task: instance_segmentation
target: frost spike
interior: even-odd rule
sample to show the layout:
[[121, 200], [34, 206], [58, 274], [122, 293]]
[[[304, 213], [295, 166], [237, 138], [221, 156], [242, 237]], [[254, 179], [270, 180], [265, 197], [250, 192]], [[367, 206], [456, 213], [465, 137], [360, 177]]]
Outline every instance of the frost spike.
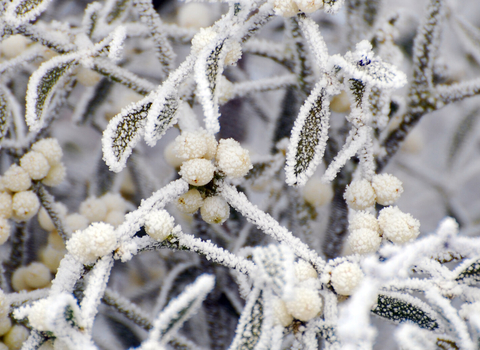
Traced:
[[112, 118], [103, 134], [102, 141], [103, 158], [111, 171], [118, 172], [124, 168], [127, 160], [131, 153], [133, 148], [143, 135], [144, 131], [145, 121], [148, 112], [152, 104], [152, 94], [148, 96], [136, 103], [130, 105], [123, 109], [121, 113]]
[[167, 306], [157, 318], [154, 323], [154, 327], [150, 333], [148, 340], [143, 343], [140, 349], [149, 350], [159, 349], [163, 348], [185, 321], [198, 309], [208, 293], [213, 289], [215, 282], [215, 277], [205, 274], [198, 277], [194, 283], [187, 286], [183, 292], [176, 298], [170, 301]]
[[323, 79], [317, 84], [305, 103], [301, 108], [292, 130], [291, 139], [286, 158], [286, 181], [289, 186], [298, 185], [303, 186], [314, 172], [319, 163], [323, 157], [328, 137], [329, 119], [330, 114], [328, 96], [327, 80]]
[[44, 63], [30, 77], [27, 90], [26, 101], [26, 122], [32, 131], [38, 131], [44, 126], [45, 117], [49, 104], [56, 89], [70, 74], [78, 63], [78, 54], [69, 54], [67, 55], [55, 57]]
[[5, 13], [4, 19], [8, 21], [8, 23], [14, 27], [17, 27], [27, 23], [33, 20], [44, 11], [45, 11], [51, 1], [52, 0], [13, 0], [8, 6]]

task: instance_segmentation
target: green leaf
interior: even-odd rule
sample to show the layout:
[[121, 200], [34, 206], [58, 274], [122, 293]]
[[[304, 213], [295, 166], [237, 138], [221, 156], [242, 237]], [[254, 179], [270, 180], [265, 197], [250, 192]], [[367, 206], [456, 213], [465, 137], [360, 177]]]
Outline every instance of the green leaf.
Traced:
[[2, 141], [6, 134], [8, 129], [11, 118], [11, 112], [9, 107], [7, 98], [6, 94], [2, 88], [0, 86], [0, 141]]
[[176, 95], [174, 90], [170, 91], [162, 91], [161, 96], [157, 98], [153, 104], [151, 109], [148, 114], [146, 129], [145, 139], [147, 143], [152, 146], [163, 136], [168, 129], [176, 123], [178, 114], [178, 110], [180, 101]]
[[480, 281], [480, 258], [476, 258], [470, 259], [466, 261], [458, 267], [455, 270], [457, 277], [454, 279], [457, 281], [469, 280], [476, 281]]
[[15, 6], [15, 10], [14, 10], [16, 15], [21, 16], [25, 15], [38, 7], [45, 0], [23, 0], [25, 1], [21, 1]]
[[414, 323], [421, 327], [429, 330], [433, 330], [439, 328], [438, 317], [434, 311], [425, 303], [419, 299], [406, 294], [394, 293], [389, 293], [388, 295], [379, 293], [376, 305], [371, 309], [372, 313], [398, 323], [409, 321]]
[[26, 121], [32, 131], [39, 131], [43, 126], [48, 110], [49, 105], [53, 96], [57, 89], [62, 87], [64, 82], [70, 76], [78, 61], [75, 55], [67, 55], [55, 57], [41, 65], [38, 70], [34, 72], [30, 78], [28, 85], [26, 99]]
[[326, 79], [324, 79], [317, 84], [305, 103], [301, 108], [292, 130], [291, 141], [287, 154], [286, 169], [286, 182], [290, 185], [305, 185], [308, 179], [314, 172], [323, 157], [325, 150], [328, 137], [329, 119], [330, 114], [329, 107], [327, 85]]
[[118, 172], [124, 168], [127, 160], [136, 144], [143, 135], [144, 131], [145, 122], [148, 112], [152, 105], [152, 97], [149, 95], [140, 101], [123, 109], [121, 113], [112, 118], [103, 134], [102, 142], [103, 158], [111, 171]]

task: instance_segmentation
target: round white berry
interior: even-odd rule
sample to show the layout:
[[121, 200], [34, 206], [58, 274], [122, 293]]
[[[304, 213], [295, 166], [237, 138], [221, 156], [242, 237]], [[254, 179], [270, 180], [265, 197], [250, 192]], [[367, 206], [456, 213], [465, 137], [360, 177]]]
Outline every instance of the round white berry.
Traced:
[[337, 294], [344, 295], [351, 295], [355, 289], [359, 284], [363, 278], [363, 273], [357, 263], [344, 262], [334, 268], [331, 275], [331, 284]]
[[4, 292], [0, 288], [0, 318], [2, 318], [8, 316], [10, 308], [7, 298]]
[[372, 177], [372, 186], [375, 190], [377, 203], [384, 205], [390, 205], [397, 201], [400, 196], [403, 192], [402, 182], [396, 177], [390, 174], [379, 174]]
[[8, 219], [4, 218], [5, 217], [0, 217], [0, 245], [4, 244], [8, 239], [10, 235], [11, 229], [10, 223], [9, 223]]
[[114, 211], [125, 213], [127, 209], [127, 204], [124, 198], [118, 193], [105, 193], [100, 199], [105, 203], [107, 210], [107, 212]]
[[215, 136], [205, 131], [201, 131], [207, 146], [207, 150], [203, 158], [210, 160], [214, 158], [216, 154], [217, 150], [218, 143], [215, 138]]
[[7, 333], [3, 338], [3, 341], [7, 346], [9, 350], [20, 350], [25, 342], [28, 338], [30, 333], [26, 327], [19, 325], [14, 325]]
[[12, 197], [9, 193], [5, 192], [0, 192], [0, 217], [2, 217], [6, 219], [8, 219], [12, 216], [13, 212], [12, 205]]
[[250, 159], [248, 150], [241, 147], [240, 143], [231, 138], [220, 140], [217, 149], [216, 159], [219, 169], [224, 172], [227, 176], [236, 177], [241, 177], [245, 176], [252, 167]]
[[2, 179], [5, 187], [12, 192], [16, 192], [25, 191], [30, 188], [31, 184], [31, 179], [28, 173], [22, 168], [16, 164], [12, 164], [8, 170], [5, 173]]
[[199, 29], [203, 27], [209, 27], [213, 22], [212, 9], [205, 4], [201, 3], [188, 3], [183, 5], [178, 9], [177, 18], [177, 23], [182, 27], [190, 28]]
[[34, 192], [30, 191], [23, 191], [21, 192], [17, 192], [13, 197], [12, 205], [13, 211], [13, 218], [18, 221], [26, 221], [33, 217], [38, 211], [40, 207], [40, 203], [37, 196]]
[[34, 302], [30, 310], [28, 318], [30, 325], [39, 331], [47, 331], [49, 330], [46, 325], [47, 314], [48, 310], [51, 307], [48, 299], [42, 299]]
[[51, 245], [47, 245], [40, 253], [40, 259], [43, 264], [49, 269], [51, 273], [56, 273], [61, 261], [63, 258], [66, 252], [66, 250], [60, 250], [56, 249]]
[[185, 213], [191, 214], [197, 211], [201, 207], [203, 203], [203, 199], [200, 193], [197, 189], [192, 189], [187, 192], [179, 197], [176, 202], [176, 207], [181, 211]]
[[284, 301], [278, 297], [274, 297], [272, 301], [272, 305], [275, 317], [276, 322], [284, 327], [288, 327], [292, 322], [293, 321], [293, 317], [288, 311]]
[[11, 59], [23, 53], [27, 49], [27, 44], [31, 41], [22, 35], [18, 34], [17, 35], [13, 35], [3, 40], [0, 45], [0, 51], [3, 56], [7, 59]]
[[294, 263], [294, 265], [295, 273], [296, 277], [299, 282], [307, 280], [312, 278], [317, 279], [318, 275], [316, 271], [312, 266], [311, 264], [302, 259], [301, 259]]
[[377, 220], [375, 216], [371, 214], [364, 211], [359, 211], [350, 217], [349, 222], [349, 231], [351, 232], [358, 229], [368, 229], [379, 233], [379, 225]]
[[53, 230], [55, 231], [51, 231], [48, 236], [48, 244], [52, 246], [54, 248], [60, 250], [65, 250], [65, 244], [61, 236], [59, 235], [57, 230]]
[[287, 17], [291, 17], [297, 15], [299, 11], [297, 4], [292, 0], [274, 0], [273, 2], [275, 14], [279, 16]]
[[214, 197], [209, 197], [205, 199], [201, 208], [201, 215], [203, 220], [208, 223], [213, 224], [221, 224], [227, 220], [230, 214], [230, 208], [227, 202], [221, 197], [217, 196], [212, 196]]
[[344, 194], [344, 198], [350, 208], [357, 210], [363, 210], [373, 206], [375, 203], [375, 192], [370, 182], [365, 179], [354, 181], [349, 185], [348, 184]]
[[204, 137], [202, 133], [198, 132], [191, 132], [185, 131], [180, 135], [176, 137], [175, 142], [175, 146], [174, 150], [177, 156], [185, 160], [196, 158], [202, 158], [207, 151], [207, 145]]
[[124, 221], [124, 213], [120, 211], [114, 210], [109, 212], [108, 212], [106, 216], [104, 221], [109, 224], [110, 224], [115, 227], [117, 227], [123, 223]]
[[234, 85], [223, 75], [221, 75], [219, 80], [218, 83], [218, 89], [219, 93], [218, 100], [219, 104], [223, 105], [224, 104], [231, 100], [234, 96]]
[[292, 299], [285, 302], [288, 312], [295, 318], [301, 321], [305, 321], [306, 322], [317, 316], [322, 310], [323, 303], [321, 298], [317, 290], [311, 288], [305, 287], [294, 287], [294, 295]]
[[27, 270], [28, 269], [24, 266], [15, 270], [13, 274], [12, 275], [11, 281], [13, 289], [18, 292], [19, 291], [28, 289], [28, 287], [26, 283], [25, 277]]
[[93, 264], [98, 258], [110, 253], [114, 250], [117, 244], [117, 240], [114, 228], [110, 225], [102, 222], [93, 223], [83, 231], [77, 231], [73, 234], [71, 239], [67, 241], [66, 247], [69, 252], [84, 264]]
[[72, 232], [79, 230], [82, 230], [88, 227], [89, 223], [89, 222], [88, 218], [83, 215], [77, 213], [73, 213], [73, 214], [68, 215], [65, 220], [65, 224], [69, 227]]
[[210, 28], [200, 28], [199, 32], [192, 38], [192, 52], [196, 53], [198, 54], [205, 46], [209, 44], [214, 40], [217, 35], [217, 32], [213, 29], [209, 27]]
[[[47, 211], [43, 207], [39, 209], [38, 216], [37, 218], [40, 225], [43, 229], [47, 231], [51, 231], [55, 230], [55, 226], [49, 215]], [[55, 211], [59, 214], [61, 218], [65, 217], [68, 211], [68, 208], [62, 203], [55, 203], [54, 206]]]
[[323, 8], [324, 4], [323, 0], [297, 0], [295, 1], [298, 6], [299, 10], [305, 13], [312, 13], [322, 8]]
[[174, 227], [174, 220], [172, 216], [165, 210], [158, 210], [150, 213], [147, 218], [145, 222], [145, 230], [149, 236], [158, 241], [162, 241], [166, 239], [171, 233]]
[[[12, 323], [10, 317], [6, 316], [0, 318], [0, 336], [2, 336], [6, 334], [11, 328], [12, 327]], [[8, 347], [5, 346], [5, 349], [8, 350]], [[0, 345], [0, 350], [2, 350], [2, 348]]]
[[176, 141], [169, 143], [165, 149], [164, 152], [165, 161], [171, 166], [176, 169], [180, 168], [184, 160], [183, 158], [178, 157], [175, 149], [176, 147]]
[[97, 84], [102, 78], [103, 76], [95, 71], [89, 68], [81, 66], [78, 70], [76, 74], [76, 78], [78, 82], [85, 86], [93, 86]]
[[66, 169], [63, 163], [58, 163], [53, 165], [52, 165], [48, 173], [45, 178], [42, 179], [42, 183], [48, 186], [52, 187], [60, 185], [62, 183], [66, 176]]
[[185, 181], [194, 186], [202, 186], [207, 184], [213, 179], [215, 168], [211, 161], [204, 159], [191, 159], [184, 162], [182, 165], [179, 173]]
[[50, 166], [46, 158], [39, 152], [32, 151], [25, 154], [20, 160], [20, 165], [29, 175], [33, 180], [39, 180], [45, 177], [48, 173], [50, 169]]
[[26, 284], [28, 288], [34, 289], [43, 288], [49, 284], [51, 280], [51, 276], [50, 271], [47, 266], [42, 263], [38, 262], [34, 262], [26, 267], [26, 271], [24, 273], [24, 279]]
[[302, 191], [302, 195], [305, 201], [310, 204], [316, 207], [320, 207], [328, 203], [332, 200], [333, 196], [333, 191], [331, 185], [322, 183], [322, 181], [318, 178], [310, 178], [304, 187]]
[[38, 141], [32, 145], [32, 150], [41, 153], [47, 160], [51, 166], [55, 165], [55, 164], [59, 163], [62, 157], [63, 153], [61, 146], [59, 144], [57, 139], [53, 138], [47, 138]]
[[106, 216], [107, 212], [107, 208], [105, 204], [101, 199], [94, 197], [89, 197], [80, 205], [79, 212], [84, 216], [91, 222], [96, 222], [103, 221]]
[[359, 228], [361, 229], [356, 229], [351, 232], [347, 239], [347, 243], [353, 253], [366, 254], [375, 252], [379, 249], [381, 242], [381, 238], [379, 235], [378, 231], [374, 231], [370, 229], [366, 228]]
[[407, 213], [404, 213], [397, 207], [390, 206], [382, 209], [379, 214], [378, 219], [381, 232], [385, 238], [395, 243], [401, 244], [415, 239], [419, 234], [420, 222]]

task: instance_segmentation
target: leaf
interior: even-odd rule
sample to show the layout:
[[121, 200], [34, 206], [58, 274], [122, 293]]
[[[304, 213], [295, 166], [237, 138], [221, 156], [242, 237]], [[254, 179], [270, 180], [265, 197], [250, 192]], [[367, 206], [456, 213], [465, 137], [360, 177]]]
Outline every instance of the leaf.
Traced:
[[8, 102], [6, 93], [5, 92], [3, 87], [0, 87], [0, 142], [2, 141], [6, 134], [7, 133], [11, 118], [11, 113]]
[[480, 281], [480, 257], [475, 257], [477, 258], [470, 259], [466, 261], [458, 267], [455, 270], [457, 277], [454, 279], [457, 281], [469, 280], [476, 281]]
[[264, 313], [266, 306], [265, 304], [267, 300], [263, 297], [264, 292], [258, 288], [254, 288], [247, 298], [247, 301], [237, 326], [235, 338], [228, 350], [243, 350], [264, 349], [269, 345], [265, 343], [270, 341], [270, 327], [271, 320], [267, 320]]
[[167, 343], [181, 326], [201, 305], [206, 296], [213, 288], [215, 283], [215, 277], [205, 274], [198, 277], [194, 283], [186, 287], [180, 296], [170, 301], [166, 308], [160, 314], [154, 322], [154, 326], [147, 341], [142, 345], [142, 349], [155, 349], [160, 348]]
[[43, 128], [49, 105], [53, 96], [57, 89], [61, 87], [65, 81], [71, 74], [78, 63], [77, 55], [73, 54], [55, 57], [41, 65], [38, 70], [33, 73], [29, 80], [26, 97], [26, 122], [32, 131], [37, 131]]
[[6, 10], [4, 18], [9, 24], [18, 26], [26, 23], [33, 20], [45, 10], [48, 6], [51, 0], [13, 0], [8, 6]]
[[290, 143], [287, 154], [285, 172], [286, 170], [286, 181], [290, 186], [295, 185], [303, 186], [314, 172], [323, 157], [325, 150], [328, 137], [329, 119], [330, 114], [328, 96], [330, 91], [327, 87], [327, 80], [325, 78], [317, 84], [305, 103], [301, 108], [293, 128]]
[[105, 18], [105, 22], [110, 25], [116, 21], [121, 21], [126, 15], [131, 2], [131, 0], [109, 0], [105, 6], [106, 11]]
[[416, 324], [421, 328], [432, 330], [439, 328], [438, 317], [434, 311], [425, 303], [419, 299], [409, 295], [397, 293], [389, 293], [388, 295], [384, 294], [378, 294], [377, 304], [371, 309], [372, 313], [398, 323], [410, 321]]
[[210, 45], [200, 53], [199, 57], [195, 65], [195, 78], [197, 85], [197, 94], [204, 110], [205, 118], [205, 125], [208, 132], [215, 134], [220, 130], [220, 125], [218, 119], [220, 115], [219, 112], [218, 97], [216, 93], [216, 88], [223, 70], [225, 52], [223, 52], [224, 40], [216, 43], [214, 47]]
[[128, 106], [121, 111], [121, 113], [112, 118], [103, 134], [102, 141], [103, 158], [111, 171], [118, 172], [124, 168], [127, 160], [136, 144], [143, 135], [144, 131], [145, 122], [148, 112], [152, 105], [152, 94], [148, 96], [136, 103]]
[[164, 135], [167, 130], [177, 122], [179, 105], [180, 101], [178, 98], [174, 89], [168, 89], [166, 88], [161, 90], [159, 97], [155, 98], [147, 117], [145, 139], [150, 146], [154, 146], [157, 141]]
[[458, 124], [455, 130], [455, 132], [449, 148], [447, 163], [451, 168], [459, 153], [471, 135], [474, 130], [474, 126], [479, 116], [478, 110], [474, 109], [469, 113], [465, 116], [462, 119]]

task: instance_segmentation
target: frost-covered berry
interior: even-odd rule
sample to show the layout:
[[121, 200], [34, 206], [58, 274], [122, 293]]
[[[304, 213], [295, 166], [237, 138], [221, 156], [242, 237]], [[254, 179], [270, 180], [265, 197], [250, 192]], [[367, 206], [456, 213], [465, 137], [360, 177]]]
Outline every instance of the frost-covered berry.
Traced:
[[48, 331], [45, 320], [46, 320], [48, 309], [51, 307], [48, 299], [42, 299], [33, 303], [33, 304], [30, 310], [28, 318], [30, 325], [39, 331]]
[[34, 289], [43, 288], [49, 285], [51, 279], [50, 269], [42, 263], [38, 262], [34, 262], [27, 266], [23, 276], [26, 284], [28, 288]]
[[344, 198], [350, 208], [357, 210], [363, 210], [373, 206], [375, 203], [375, 192], [370, 182], [365, 179], [354, 181], [349, 185], [348, 184], [344, 194]]
[[145, 230], [149, 236], [158, 241], [162, 241], [166, 239], [171, 233], [174, 227], [174, 220], [172, 216], [165, 210], [158, 210], [150, 213], [145, 221]]
[[198, 54], [205, 46], [209, 44], [214, 40], [217, 35], [217, 32], [212, 28], [200, 28], [199, 32], [193, 37], [191, 42], [192, 44], [191, 48], [192, 52], [196, 53]]
[[197, 189], [192, 189], [187, 192], [179, 197], [176, 202], [176, 207], [181, 211], [185, 213], [191, 214], [197, 211], [201, 207], [203, 203], [203, 199], [200, 193]]
[[81, 66], [78, 70], [76, 74], [76, 78], [78, 82], [85, 86], [93, 86], [97, 84], [102, 78], [103, 76], [100, 74], [89, 68]]
[[7, 298], [4, 292], [0, 288], [0, 318], [2, 318], [8, 316], [10, 308]]
[[300, 11], [304, 12], [305, 13], [312, 13], [322, 8], [323, 8], [324, 4], [323, 0], [297, 0], [295, 1]]
[[176, 143], [175, 141], [168, 144], [164, 151], [164, 157], [166, 162], [171, 166], [176, 169], [180, 168], [184, 160], [183, 158], [178, 157], [175, 149], [176, 147]]
[[2, 179], [5, 187], [12, 192], [16, 192], [25, 191], [30, 188], [31, 184], [31, 179], [28, 173], [24, 169], [14, 163], [5, 173]]
[[227, 176], [236, 177], [241, 177], [245, 176], [252, 167], [248, 150], [241, 147], [240, 143], [231, 138], [220, 140], [217, 149], [216, 159], [219, 169], [224, 172]]
[[199, 29], [203, 27], [208, 27], [212, 24], [214, 19], [212, 15], [212, 9], [206, 5], [202, 3], [187, 3], [182, 6], [178, 9], [177, 18], [177, 23], [182, 27], [190, 28]]
[[5, 217], [0, 217], [0, 245], [4, 244], [8, 239], [10, 235], [11, 227], [9, 222], [8, 219], [4, 218]]
[[65, 220], [65, 224], [69, 227], [72, 232], [79, 230], [82, 230], [88, 227], [89, 223], [89, 220], [83, 215], [76, 213], [67, 216]]
[[366, 228], [359, 228], [361, 229], [356, 229], [351, 232], [347, 239], [347, 243], [353, 253], [366, 254], [375, 252], [379, 249], [381, 242], [381, 238], [379, 235], [378, 231], [374, 231], [370, 229]]
[[217, 148], [218, 144], [217, 139], [216, 141], [215, 136], [205, 131], [202, 131], [207, 147], [207, 150], [203, 158], [210, 160], [214, 158], [217, 152]]
[[295, 1], [291, 0], [274, 0], [273, 2], [275, 14], [279, 16], [287, 17], [291, 17], [296, 15], [299, 11], [298, 7]]
[[25, 154], [20, 160], [20, 165], [29, 175], [33, 180], [39, 180], [45, 177], [48, 173], [50, 169], [50, 166], [46, 158], [39, 152], [32, 151]]
[[94, 197], [89, 197], [80, 205], [79, 212], [84, 216], [91, 222], [98, 222], [103, 220], [106, 216], [107, 212], [107, 208], [105, 204], [101, 199]]
[[334, 268], [331, 275], [331, 284], [337, 294], [344, 295], [351, 295], [355, 289], [359, 284], [363, 278], [363, 273], [357, 263], [344, 262]]
[[224, 61], [226, 65], [235, 65], [242, 55], [242, 48], [239, 42], [234, 41], [229, 43], [228, 51], [225, 57]]
[[[12, 327], [12, 323], [10, 317], [6, 316], [0, 318], [0, 336], [2, 336], [6, 334], [11, 328]], [[0, 345], [0, 350], [2, 349]], [[7, 349], [8, 349], [6, 346], [4, 347]]]
[[233, 83], [228, 80], [224, 75], [221, 75], [218, 82], [218, 92], [219, 90], [218, 100], [219, 104], [223, 105], [224, 104], [231, 100], [234, 96], [234, 87]]
[[28, 269], [24, 266], [15, 270], [12, 276], [11, 280], [12, 286], [15, 291], [27, 290], [28, 288], [27, 283], [26, 285], [25, 275]]
[[322, 299], [319, 295], [318, 291], [314, 289], [306, 287], [294, 287], [294, 295], [292, 299], [285, 302], [288, 312], [295, 318], [299, 320], [307, 322], [319, 314], [322, 310], [323, 304]]
[[3, 341], [7, 346], [9, 350], [20, 350], [25, 342], [29, 336], [29, 330], [25, 327], [21, 325], [14, 325], [7, 333], [3, 338]]
[[318, 275], [316, 271], [312, 266], [311, 264], [302, 259], [301, 259], [296, 262], [295, 261], [294, 268], [296, 277], [299, 282], [307, 280], [312, 278], [317, 279]]
[[420, 222], [407, 213], [404, 213], [397, 207], [388, 206], [390, 207], [383, 208], [380, 212], [378, 218], [380, 229], [384, 237], [393, 242], [399, 244], [407, 242], [416, 238], [419, 234]]
[[58, 163], [53, 165], [52, 165], [48, 173], [45, 178], [42, 179], [42, 183], [48, 186], [52, 187], [60, 185], [62, 183], [66, 176], [66, 169], [63, 163]]
[[13, 218], [18, 221], [26, 221], [33, 217], [38, 211], [40, 207], [40, 203], [37, 196], [34, 192], [30, 191], [21, 191], [23, 192], [18, 192], [13, 196], [12, 201], [13, 214]]
[[174, 150], [177, 157], [186, 160], [196, 158], [202, 158], [206, 154], [207, 150], [207, 144], [204, 136], [202, 132], [193, 132], [185, 131], [180, 135], [176, 137], [175, 142], [175, 146]]
[[32, 145], [32, 150], [40, 153], [47, 159], [48, 163], [52, 166], [60, 162], [62, 157], [63, 153], [62, 149], [57, 139], [53, 138], [47, 138], [38, 141]]
[[330, 185], [322, 183], [319, 178], [310, 178], [304, 187], [302, 193], [304, 200], [308, 203], [316, 207], [320, 207], [328, 203], [332, 200], [333, 196], [333, 191]]
[[12, 205], [12, 197], [9, 193], [5, 192], [0, 192], [0, 217], [2, 217], [6, 219], [8, 219], [12, 216], [13, 212]]
[[201, 208], [201, 215], [203, 220], [208, 223], [213, 224], [221, 224], [226, 221], [230, 214], [230, 208], [227, 202], [222, 197], [216, 196], [212, 196], [214, 197], [209, 197], [205, 199]]
[[[49, 231], [53, 231], [55, 228], [55, 226], [49, 215], [47, 211], [43, 207], [39, 209], [38, 216], [37, 218], [40, 225], [44, 230]], [[54, 203], [54, 208], [59, 215], [63, 218], [65, 217], [68, 211], [68, 208], [62, 203]]]
[[58, 250], [65, 250], [65, 244], [62, 238], [58, 233], [59, 232], [55, 230], [51, 232], [50, 232], [48, 236], [48, 244], [54, 248]]
[[105, 203], [107, 210], [107, 212], [114, 211], [125, 213], [127, 209], [127, 204], [124, 198], [118, 193], [105, 193], [100, 199]]
[[351, 232], [358, 229], [369, 229], [376, 232], [379, 232], [379, 225], [377, 220], [375, 216], [371, 214], [364, 211], [357, 211], [349, 220], [349, 231]]
[[372, 177], [372, 186], [375, 190], [377, 203], [384, 205], [390, 205], [397, 201], [400, 196], [403, 192], [402, 182], [396, 177], [390, 174], [379, 174]]
[[100, 222], [95, 222], [82, 231], [77, 231], [73, 234], [71, 239], [67, 241], [66, 247], [69, 252], [84, 264], [93, 264], [98, 258], [110, 253], [115, 249], [117, 242], [116, 234], [112, 225]]
[[288, 327], [292, 322], [293, 321], [293, 317], [288, 311], [284, 301], [278, 297], [274, 297], [272, 301], [272, 305], [276, 322], [284, 327]]
[[56, 249], [51, 245], [47, 245], [40, 253], [40, 259], [43, 264], [49, 269], [51, 273], [56, 273], [57, 270], [60, 264], [60, 262], [63, 258], [66, 252], [66, 250], [60, 250]]
[[179, 173], [185, 181], [194, 186], [202, 186], [207, 184], [213, 179], [215, 168], [211, 161], [204, 159], [191, 159], [184, 162], [182, 165]]

